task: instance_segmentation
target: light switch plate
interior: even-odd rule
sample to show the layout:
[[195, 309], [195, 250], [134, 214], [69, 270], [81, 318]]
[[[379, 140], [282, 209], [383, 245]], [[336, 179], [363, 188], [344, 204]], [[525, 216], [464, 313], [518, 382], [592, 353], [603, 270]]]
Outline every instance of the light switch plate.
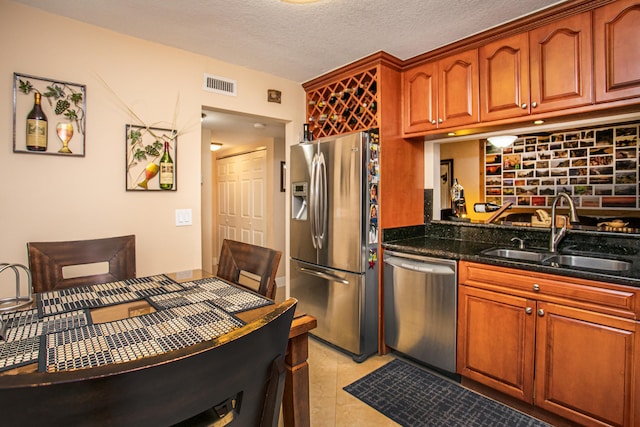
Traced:
[[192, 225], [192, 210], [190, 209], [176, 209], [175, 214], [176, 212], [176, 226], [188, 226]]

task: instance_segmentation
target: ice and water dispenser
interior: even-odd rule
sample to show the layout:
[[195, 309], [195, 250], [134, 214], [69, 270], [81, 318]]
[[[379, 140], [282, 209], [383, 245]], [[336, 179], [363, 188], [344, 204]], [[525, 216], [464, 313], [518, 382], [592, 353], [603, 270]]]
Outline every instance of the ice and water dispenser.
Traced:
[[308, 182], [293, 182], [292, 185], [292, 219], [301, 220], [307, 220], [308, 202]]

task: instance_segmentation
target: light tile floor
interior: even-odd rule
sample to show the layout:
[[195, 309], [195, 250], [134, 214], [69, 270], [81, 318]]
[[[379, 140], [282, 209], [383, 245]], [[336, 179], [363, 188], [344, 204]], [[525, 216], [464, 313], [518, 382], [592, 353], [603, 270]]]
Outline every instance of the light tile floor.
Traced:
[[311, 427], [351, 427], [368, 426], [383, 427], [399, 425], [346, 392], [342, 388], [394, 359], [394, 355], [386, 355], [382, 356], [374, 355], [361, 363], [354, 362], [351, 357], [313, 338], [309, 338], [309, 345], [310, 395]]

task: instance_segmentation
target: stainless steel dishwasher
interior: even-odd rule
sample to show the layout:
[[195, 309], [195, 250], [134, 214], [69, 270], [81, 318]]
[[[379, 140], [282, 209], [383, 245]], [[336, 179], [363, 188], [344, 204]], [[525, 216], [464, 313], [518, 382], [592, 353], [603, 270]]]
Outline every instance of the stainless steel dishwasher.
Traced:
[[385, 251], [384, 256], [384, 329], [385, 344], [395, 350], [419, 361], [446, 372], [455, 374], [456, 366], [457, 284], [457, 265], [455, 260], [431, 258], [411, 254]]

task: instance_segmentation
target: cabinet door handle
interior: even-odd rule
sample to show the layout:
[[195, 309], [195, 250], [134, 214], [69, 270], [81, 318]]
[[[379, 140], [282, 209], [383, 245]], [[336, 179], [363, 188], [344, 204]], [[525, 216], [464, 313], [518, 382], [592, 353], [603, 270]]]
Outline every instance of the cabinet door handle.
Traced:
[[537, 284], [533, 284], [532, 289], [534, 290], [532, 291], [539, 292], [540, 290], [540, 286]]
[[522, 109], [526, 109], [527, 108], [527, 104], [526, 103], [522, 103], [521, 106]]
[[533, 107], [531, 108], [536, 108], [537, 106], [537, 102], [533, 101], [535, 102], [532, 102], [531, 106]]
[[529, 315], [532, 314], [533, 310], [531, 307], [526, 307], [525, 309], [525, 313]]
[[431, 122], [431, 124], [435, 125], [437, 122], [434, 118]]
[[439, 118], [438, 121], [438, 123], [443, 123], [443, 119]]
[[537, 312], [538, 316], [543, 317], [545, 313], [543, 309], [538, 309]]

